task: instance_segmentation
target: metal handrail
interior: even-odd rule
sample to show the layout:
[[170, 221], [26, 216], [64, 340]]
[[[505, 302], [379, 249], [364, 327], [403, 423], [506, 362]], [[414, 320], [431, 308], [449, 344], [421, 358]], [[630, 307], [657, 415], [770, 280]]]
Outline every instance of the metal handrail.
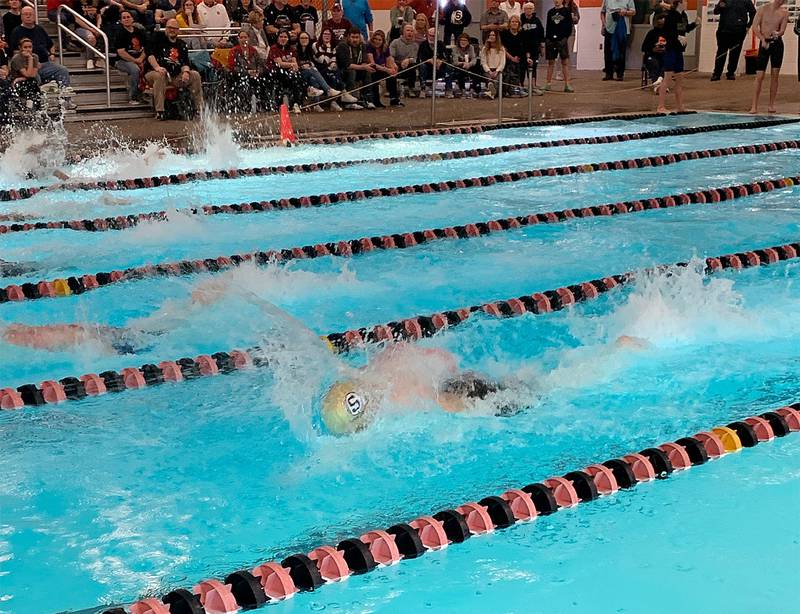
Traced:
[[39, 8], [37, 4], [37, 0], [22, 0], [24, 5], [33, 8], [35, 16], [35, 23], [39, 24]]
[[[63, 66], [63, 48], [62, 31], [67, 32], [70, 36], [103, 60], [105, 70], [107, 106], [111, 106], [110, 72], [109, 43], [107, 35], [101, 29], [87, 21], [86, 18], [67, 6], [62, 4], [57, 9], [57, 21], [59, 52], [59, 61]], [[74, 17], [78, 26], [88, 29], [103, 40], [105, 48], [105, 55], [100, 51], [85, 41], [64, 25], [61, 21], [61, 15], [63, 11], [66, 11]]]

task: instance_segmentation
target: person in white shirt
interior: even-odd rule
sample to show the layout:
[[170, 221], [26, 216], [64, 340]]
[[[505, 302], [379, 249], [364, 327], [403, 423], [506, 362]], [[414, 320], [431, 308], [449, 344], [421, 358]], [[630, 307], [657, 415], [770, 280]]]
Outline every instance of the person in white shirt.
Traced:
[[[229, 28], [231, 24], [227, 11], [223, 3], [215, 3], [215, 0], [205, 0], [197, 6], [197, 14], [203, 26], [207, 28]], [[230, 33], [222, 30], [216, 30], [212, 32], [214, 37], [218, 36], [223, 40]]]
[[522, 9], [522, 5], [520, 1], [514, 0], [506, 0], [500, 4], [499, 8], [506, 13], [509, 19], [513, 16], [521, 17]]

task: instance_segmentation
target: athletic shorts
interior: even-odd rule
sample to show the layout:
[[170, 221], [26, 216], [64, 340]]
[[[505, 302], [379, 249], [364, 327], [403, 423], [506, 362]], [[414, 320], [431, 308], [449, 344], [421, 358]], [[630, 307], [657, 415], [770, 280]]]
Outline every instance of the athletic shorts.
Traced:
[[683, 53], [680, 51], [672, 49], [667, 49], [664, 54], [663, 61], [663, 72], [682, 73], [684, 70], [684, 60]]
[[770, 42], [766, 48], [762, 42], [759, 50], [757, 64], [757, 71], [766, 71], [768, 64], [770, 64], [772, 69], [777, 69], [781, 68], [784, 54], [784, 44], [782, 39], [777, 39]]
[[547, 60], [555, 60], [558, 56], [563, 60], [570, 58], [569, 51], [568, 39], [562, 39], [558, 40], [546, 40], [545, 55]]

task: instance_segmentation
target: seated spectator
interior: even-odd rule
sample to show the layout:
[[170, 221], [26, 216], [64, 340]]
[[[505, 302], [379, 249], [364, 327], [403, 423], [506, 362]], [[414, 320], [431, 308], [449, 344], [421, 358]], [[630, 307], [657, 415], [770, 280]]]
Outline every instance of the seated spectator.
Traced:
[[269, 53], [268, 37], [265, 28], [263, 13], [254, 10], [250, 12], [246, 22], [242, 26], [242, 30], [248, 33], [249, 42], [263, 58], [265, 61]]
[[543, 89], [546, 91], [551, 89], [551, 83], [556, 59], [560, 58], [564, 82], [564, 92], [574, 92], [569, 82], [569, 49], [568, 40], [571, 35], [573, 27], [572, 16], [570, 9], [564, 6], [563, 0], [554, 0], [554, 7], [547, 12], [546, 37], [546, 57], [548, 61], [547, 82]]
[[341, 4], [335, 3], [331, 10], [331, 18], [323, 23], [323, 29], [327, 28], [333, 32], [335, 45], [337, 45], [344, 40], [347, 34], [353, 26], [348, 20], [344, 18], [343, 10]]
[[167, 22], [165, 32], [155, 32], [148, 51], [148, 67], [150, 71], [145, 74], [146, 79], [153, 89], [153, 96], [156, 115], [159, 120], [166, 120], [165, 109], [165, 99], [166, 89], [168, 85], [181, 89], [188, 88], [195, 105], [195, 111], [199, 113], [203, 105], [202, 87], [200, 74], [190, 67], [188, 50], [186, 44], [178, 38], [179, 28], [177, 19], [172, 19]]
[[100, 29], [104, 32], [111, 42], [119, 24], [121, 12], [125, 7], [117, 0], [102, 0], [98, 13], [99, 13]]
[[140, 96], [141, 96], [140, 80], [145, 71], [145, 64], [147, 59], [146, 48], [146, 33], [142, 26], [134, 23], [133, 15], [127, 9], [121, 13], [121, 23], [113, 41], [117, 56], [116, 68], [127, 75], [128, 79], [127, 86], [127, 91], [130, 104], [136, 105], [141, 104]]
[[488, 8], [483, 14], [479, 25], [484, 43], [488, 37], [489, 32], [494, 32], [499, 33], [508, 28], [508, 15], [499, 8], [499, 0], [489, 0], [488, 4]]
[[154, 20], [156, 24], [163, 27], [169, 19], [176, 18], [178, 12], [181, 8], [181, 0], [158, 0], [155, 4]]
[[354, 103], [347, 108], [360, 109], [364, 106], [369, 109], [375, 109], [374, 103], [369, 100], [370, 96], [369, 88], [373, 75], [376, 71], [369, 61], [365, 46], [362, 41], [360, 29], [353, 27], [349, 32], [346, 40], [339, 43], [336, 50], [337, 65], [342, 73], [344, 84], [347, 92], [361, 100], [363, 105]]
[[255, 47], [250, 44], [248, 32], [242, 29], [237, 36], [238, 44], [230, 51], [228, 68], [233, 82], [234, 102], [234, 110], [250, 109], [253, 96], [257, 102], [268, 106], [270, 94], [264, 73], [266, 66], [265, 61], [259, 54]]
[[313, 42], [316, 38], [317, 34], [317, 26], [319, 22], [319, 16], [316, 7], [312, 4], [310, 0], [301, 0], [299, 5], [295, 6], [295, 16], [301, 32], [305, 30]]
[[480, 61], [484, 74], [489, 80], [488, 88], [485, 95], [490, 98], [494, 98], [497, 92], [497, 82], [505, 67], [506, 57], [506, 53], [497, 31], [492, 30], [487, 33], [486, 39], [480, 53]]
[[[189, 51], [190, 65], [202, 75], [209, 75], [212, 71], [209, 48], [213, 45], [208, 39], [202, 36], [182, 37]], [[199, 34], [204, 27], [197, 10], [195, 0], [184, 0], [183, 4], [176, 16], [176, 20], [181, 30], [186, 30], [195, 31]]]
[[286, 31], [291, 42], [296, 41], [300, 30], [293, 8], [286, 3], [285, 0], [274, 0], [265, 10], [264, 16], [266, 25], [266, 30], [271, 42], [275, 44], [279, 32]]
[[131, 11], [135, 21], [140, 24], [149, 29], [153, 28], [155, 24], [155, 13], [152, 9], [149, 0], [121, 0], [122, 8], [127, 9]]
[[[75, 34], [85, 41], [93, 47], [101, 51], [106, 51], [99, 49], [99, 43], [92, 27], [100, 29], [101, 23], [101, 18], [97, 10], [97, 0], [85, 0], [80, 3], [79, 10], [80, 16], [75, 18]], [[98, 57], [95, 53], [87, 48], [83, 48], [87, 69], [104, 68], [103, 60]], [[110, 45], [109, 54], [113, 51]]]
[[[331, 86], [317, 69], [314, 60], [315, 56], [312, 42], [310, 37], [307, 32], [301, 31], [298, 38], [298, 42], [296, 47], [297, 53], [297, 59], [301, 73], [308, 87], [307, 94], [311, 97], [318, 97], [324, 94], [328, 98], [333, 98], [339, 96], [341, 92]], [[318, 105], [319, 110], [323, 109]]]
[[[26, 6], [21, 11], [22, 24], [15, 29], [9, 37], [8, 44], [12, 49], [19, 48], [19, 43], [23, 37], [32, 40], [33, 51], [40, 63], [38, 74], [41, 82], [45, 83], [51, 80], [56, 81], [62, 88], [70, 85], [70, 75], [66, 67], [51, 61], [54, 57], [52, 53], [53, 47], [53, 41], [42, 27], [36, 24], [34, 11], [32, 7]], [[75, 109], [74, 104], [69, 102], [67, 108]]]
[[2, 18], [3, 31], [7, 37], [22, 23], [21, 18], [21, 0], [9, 0], [9, 6], [8, 11], [4, 14]]
[[416, 82], [416, 68], [419, 46], [415, 39], [415, 28], [413, 24], [404, 24], [401, 37], [392, 41], [389, 47], [389, 51], [398, 69], [399, 79], [406, 84], [408, 95], [413, 96], [419, 95], [415, 88]]
[[[342, 77], [336, 61], [336, 48], [333, 31], [328, 28], [323, 28], [318, 39], [312, 46], [314, 53], [314, 59], [316, 67], [327, 83], [339, 90], [343, 89]], [[344, 104], [358, 104], [358, 99], [346, 92], [340, 96], [340, 101]], [[341, 111], [341, 107], [334, 100], [331, 104], [331, 109], [337, 111]]]
[[[249, 22], [249, 14], [255, 10], [253, 0], [237, 0], [231, 11], [229, 11], [229, 16], [232, 22], [233, 22], [243, 25]], [[254, 44], [252, 40], [249, 43]]]
[[[417, 60], [421, 63], [420, 70], [420, 97], [431, 96], [435, 94], [436, 83], [432, 83], [433, 73], [433, 61], [436, 32], [434, 28], [429, 28], [426, 40], [419, 45]], [[437, 76], [437, 81], [439, 77], [445, 78], [447, 70], [444, 61], [445, 46], [440, 42], [437, 47], [437, 56], [436, 60]]]
[[414, 24], [414, 40], [419, 45], [423, 43], [427, 38], [427, 33], [430, 27], [430, 23], [427, 16], [423, 13], [419, 13], [415, 15]]
[[408, 0], [397, 0], [396, 4], [390, 11], [390, 23], [389, 42], [390, 42], [400, 37], [405, 24], [412, 24], [414, 19], [414, 10], [408, 4]]
[[304, 97], [306, 87], [298, 64], [295, 50], [290, 44], [289, 33], [283, 30], [278, 33], [276, 42], [271, 46], [268, 58], [268, 74], [277, 87], [277, 92], [280, 101], [286, 94], [293, 112], [299, 114], [301, 110], [300, 105]]
[[41, 107], [41, 94], [38, 80], [39, 76], [39, 61], [33, 50], [33, 42], [27, 38], [22, 38], [18, 51], [11, 60], [8, 71], [8, 75], [15, 93], [24, 104], [27, 109], [38, 111]]
[[653, 27], [646, 35], [641, 47], [643, 55], [643, 67], [646, 71], [656, 93], [658, 92], [658, 87], [663, 80], [663, 66], [664, 56], [666, 49], [666, 39], [664, 30], [665, 14], [662, 13], [654, 18]]
[[375, 106], [381, 108], [385, 106], [380, 99], [380, 89], [378, 80], [385, 78], [386, 87], [390, 98], [390, 106], [405, 106], [399, 99], [396, 75], [398, 71], [397, 66], [388, 49], [384, 32], [380, 30], [375, 30], [367, 47], [368, 62], [375, 68], [376, 72], [373, 77], [371, 92], [372, 101]]
[[472, 85], [471, 92], [478, 91], [480, 82], [479, 79], [475, 79], [473, 74], [477, 68], [478, 59], [468, 34], [463, 32], [456, 41], [456, 45], [452, 50], [452, 57], [451, 62], [455, 68], [448, 72], [445, 78], [446, 94], [446, 98], [453, 98], [452, 84], [455, 79], [459, 87], [459, 95], [462, 96], [468, 94], [465, 86], [468, 79]]
[[538, 60], [544, 51], [545, 31], [543, 25], [535, 13], [535, 5], [532, 1], [528, 1], [523, 6], [523, 13], [521, 17], [521, 26], [526, 59], [527, 69], [530, 73], [530, 82], [527, 87], [534, 87], [533, 93], [537, 95], [542, 95], [542, 91], [536, 88], [536, 84]]
[[[96, 46], [96, 39], [92, 31], [84, 26], [84, 19], [79, 23], [76, 22], [76, 17], [71, 13], [67, 11], [61, 11], [60, 18], [60, 23], [66, 27], [77, 36], [91, 46]], [[59, 7], [63, 5], [71, 9], [73, 8], [71, 0], [47, 0], [47, 12], [48, 18], [52, 23], [57, 23], [59, 19]], [[69, 35], [65, 35], [65, 44], [75, 48], [83, 53], [87, 69], [95, 69], [94, 54], [87, 48], [71, 39]], [[96, 18], [96, 8], [94, 17]]]
[[518, 92], [515, 89], [523, 84], [528, 67], [525, 46], [525, 37], [521, 29], [521, 19], [516, 15], [512, 15], [509, 20], [508, 29], [501, 32], [501, 40], [506, 52], [506, 63], [504, 71], [504, 84], [511, 87], [505, 91], [511, 96]]
[[224, 45], [229, 34], [229, 30], [231, 23], [224, 4], [219, 3], [215, 3], [215, 0], [204, 0], [196, 6], [198, 18], [201, 24], [205, 29], [214, 28], [209, 33], [209, 41], [216, 41], [216, 45]]

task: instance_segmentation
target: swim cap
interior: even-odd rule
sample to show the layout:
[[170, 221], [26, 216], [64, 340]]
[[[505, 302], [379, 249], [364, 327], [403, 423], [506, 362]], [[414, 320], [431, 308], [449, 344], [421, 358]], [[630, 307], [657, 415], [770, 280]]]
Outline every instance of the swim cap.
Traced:
[[339, 435], [347, 434], [363, 430], [371, 421], [367, 411], [367, 399], [359, 389], [358, 381], [350, 380], [334, 383], [322, 399], [322, 419], [326, 427], [332, 434]]

